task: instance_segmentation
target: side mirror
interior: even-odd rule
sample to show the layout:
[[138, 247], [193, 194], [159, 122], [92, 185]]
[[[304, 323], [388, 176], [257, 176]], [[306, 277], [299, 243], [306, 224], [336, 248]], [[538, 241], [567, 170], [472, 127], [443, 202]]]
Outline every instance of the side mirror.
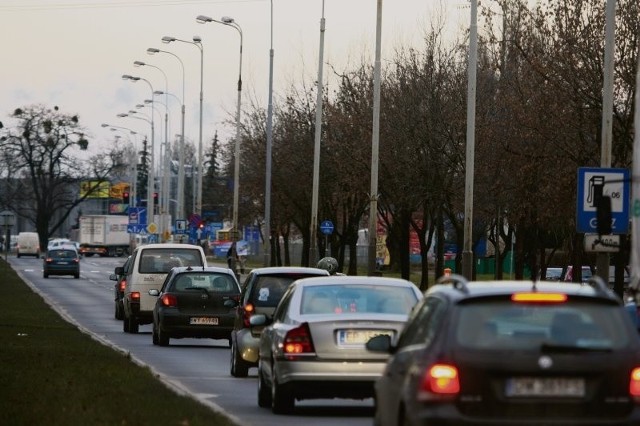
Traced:
[[118, 279], [116, 274], [110, 274], [109, 279], [109, 280], [113, 281], [117, 281]]
[[155, 289], [152, 289], [148, 291], [148, 294], [151, 296], [158, 297], [160, 293], [159, 290]]
[[267, 325], [267, 319], [266, 315], [262, 314], [254, 314], [256, 315], [252, 315], [249, 319], [249, 322], [251, 326], [262, 326]]
[[228, 308], [234, 308], [238, 306], [239, 304], [236, 300], [232, 299], [228, 299], [224, 301], [223, 305]]
[[391, 353], [393, 349], [391, 342], [391, 337], [388, 335], [379, 335], [372, 338], [366, 342], [365, 346], [367, 350], [374, 352]]
[[115, 275], [121, 276], [124, 275], [124, 268], [121, 266], [117, 267], [116, 267], [114, 271]]

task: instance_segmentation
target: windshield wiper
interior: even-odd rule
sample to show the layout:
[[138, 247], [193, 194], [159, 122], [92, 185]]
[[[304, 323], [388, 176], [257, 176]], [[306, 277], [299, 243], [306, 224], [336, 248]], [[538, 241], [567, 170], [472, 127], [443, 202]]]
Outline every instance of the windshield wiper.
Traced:
[[608, 346], [598, 345], [591, 345], [591, 346], [582, 344], [582, 345], [557, 344], [548, 342], [543, 342], [541, 346], [541, 352], [545, 353], [574, 352], [611, 352], [612, 348]]

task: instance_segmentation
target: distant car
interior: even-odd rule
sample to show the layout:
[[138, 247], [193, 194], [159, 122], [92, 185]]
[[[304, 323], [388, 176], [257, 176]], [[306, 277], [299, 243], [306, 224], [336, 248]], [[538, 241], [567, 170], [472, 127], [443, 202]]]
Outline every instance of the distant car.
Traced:
[[110, 275], [109, 279], [116, 282], [114, 286], [115, 319], [120, 320], [124, 320], [124, 303], [123, 305], [124, 292], [126, 285], [126, 277], [129, 266], [131, 263], [131, 256], [128, 257], [123, 266], [115, 268], [114, 273]]
[[205, 338], [230, 340], [235, 314], [235, 308], [239, 305], [240, 287], [233, 270], [217, 267], [176, 267], [171, 270], [160, 290], [154, 289], [149, 290], [149, 295], [158, 297], [153, 312], [153, 320], [152, 339], [154, 345], [168, 346], [171, 338]]
[[18, 259], [22, 256], [33, 256], [39, 259], [40, 255], [40, 247], [39, 236], [37, 232], [20, 232], [17, 237], [16, 252]]
[[296, 400], [324, 398], [366, 399], [373, 396], [374, 384], [384, 370], [388, 354], [369, 352], [364, 345], [373, 336], [384, 335], [394, 342], [400, 333], [413, 307], [422, 297], [420, 290], [412, 283], [402, 279], [379, 277], [332, 276], [301, 279], [294, 282], [286, 292], [271, 318], [264, 314], [258, 314], [251, 317], [250, 321], [253, 326], [266, 326], [261, 335], [259, 351], [258, 382], [258, 406], [271, 408], [274, 413], [286, 414], [292, 411]]
[[[583, 283], [588, 281], [593, 275], [591, 268], [588, 266], [582, 266], [582, 280], [581, 280]], [[573, 280], [573, 275], [574, 269], [572, 265], [569, 265], [564, 276], [563, 281], [568, 282], [572, 282]]]
[[258, 350], [261, 327], [250, 327], [249, 318], [254, 314], [263, 314], [272, 315], [279, 301], [291, 283], [298, 279], [319, 276], [329, 276], [329, 272], [323, 269], [303, 267], [265, 267], [253, 269], [246, 278], [242, 287], [241, 303], [236, 310], [236, 316], [234, 322], [234, 329], [231, 336], [230, 374], [235, 377], [247, 377], [249, 368], [258, 366]]
[[547, 267], [546, 270], [546, 275], [545, 277], [546, 281], [561, 281], [562, 279], [563, 268], [559, 267]]
[[43, 277], [47, 278], [51, 275], [73, 275], [77, 280], [80, 276], [80, 259], [77, 251], [72, 248], [66, 248], [53, 249], [48, 251], [43, 258]]
[[47, 246], [47, 250], [50, 250], [62, 247], [64, 245], [72, 245], [71, 241], [69, 239], [65, 238], [55, 238], [50, 240], [49, 239]]
[[598, 276], [585, 284], [520, 281], [468, 282], [460, 276], [450, 276], [429, 289], [424, 298], [414, 309], [397, 343], [387, 336], [374, 337], [367, 344], [368, 350], [391, 355], [384, 373], [376, 383], [374, 424], [389, 426], [413, 424], [498, 425], [639, 425], [640, 421], [640, 343], [638, 333], [620, 300]]

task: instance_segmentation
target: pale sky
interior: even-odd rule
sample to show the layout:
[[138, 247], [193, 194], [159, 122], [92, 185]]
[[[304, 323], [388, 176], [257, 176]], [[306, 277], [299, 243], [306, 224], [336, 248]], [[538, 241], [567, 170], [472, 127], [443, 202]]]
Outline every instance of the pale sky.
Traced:
[[[167, 53], [148, 55], [146, 49], [151, 47], [170, 52], [179, 57], [185, 68], [185, 136], [197, 146], [199, 122], [200, 50], [194, 45], [182, 42], [162, 43], [161, 38], [166, 35], [191, 42], [194, 35], [201, 36], [204, 51], [204, 78], [203, 139], [206, 143], [216, 130], [223, 141], [234, 135], [235, 129], [222, 123], [235, 117], [240, 39], [237, 30], [217, 23], [197, 24], [195, 16], [204, 15], [219, 20], [224, 16], [232, 17], [241, 26], [243, 33], [242, 80], [242, 103], [247, 106], [250, 98], [257, 98], [265, 108], [268, 92], [270, 33], [270, 0], [1, 0], [0, 5], [0, 121], [10, 126], [9, 114], [16, 108], [35, 104], [58, 105], [64, 113], [79, 114], [81, 123], [87, 130], [91, 148], [106, 147], [117, 134], [126, 140], [126, 132], [113, 132], [101, 127], [102, 122], [138, 131], [139, 137], [131, 136], [131, 142], [141, 141], [144, 134], [150, 137], [150, 124], [140, 119], [118, 118], [116, 114], [128, 112], [151, 97], [151, 90], [144, 81], [133, 83], [120, 78], [124, 73], [148, 79], [155, 90], [165, 91], [165, 79], [161, 71], [150, 66], [134, 67], [133, 61], [141, 61], [159, 68], [167, 75], [168, 92], [181, 99], [183, 90], [182, 68], [178, 59]], [[309, 84], [317, 78], [322, 0], [273, 0], [274, 100], [293, 84]], [[324, 11], [326, 23], [324, 61], [342, 70], [348, 64], [358, 65], [362, 58], [372, 58], [375, 44], [376, 0], [324, 0]], [[466, 0], [384, 0], [382, 23], [382, 60], [391, 59], [395, 46], [420, 46], [423, 32], [437, 16], [445, 16], [450, 34], [460, 33], [470, 20]], [[180, 132], [180, 112], [178, 99], [169, 96], [169, 139]], [[156, 103], [156, 150], [165, 131], [159, 124], [164, 115], [164, 106]], [[324, 81], [331, 75], [331, 68], [324, 66]], [[149, 116], [153, 113], [149, 107], [137, 110]], [[155, 96], [156, 101], [165, 102], [164, 96]]]

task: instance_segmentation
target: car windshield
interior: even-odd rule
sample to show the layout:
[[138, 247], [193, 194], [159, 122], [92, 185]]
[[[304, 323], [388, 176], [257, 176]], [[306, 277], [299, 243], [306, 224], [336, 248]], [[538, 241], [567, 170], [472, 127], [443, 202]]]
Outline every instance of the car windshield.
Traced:
[[302, 294], [301, 314], [333, 314], [366, 313], [379, 313], [407, 315], [418, 300], [411, 288], [400, 288], [396, 286], [378, 285], [331, 285], [329, 286], [306, 286]]
[[50, 250], [49, 253], [48, 257], [55, 258], [73, 258], [77, 257], [77, 255], [75, 251], [69, 250]]
[[210, 292], [217, 293], [232, 293], [239, 294], [239, 289], [234, 280], [231, 276], [225, 274], [213, 273], [181, 273], [173, 280], [173, 284], [169, 287], [168, 291], [183, 291], [204, 289]]
[[504, 300], [475, 301], [458, 305], [455, 337], [458, 345], [465, 348], [495, 350], [516, 350], [538, 348], [542, 350], [556, 348], [573, 348], [578, 349], [609, 350], [624, 347], [630, 342], [625, 323], [628, 319], [625, 312], [616, 305], [592, 303], [585, 301], [573, 301], [566, 303], [551, 303], [541, 304], [512, 302], [509, 298]]
[[139, 273], [169, 273], [173, 267], [186, 266], [203, 266], [203, 263], [200, 251], [195, 249], [146, 249], [141, 253], [141, 257], [139, 265]]

